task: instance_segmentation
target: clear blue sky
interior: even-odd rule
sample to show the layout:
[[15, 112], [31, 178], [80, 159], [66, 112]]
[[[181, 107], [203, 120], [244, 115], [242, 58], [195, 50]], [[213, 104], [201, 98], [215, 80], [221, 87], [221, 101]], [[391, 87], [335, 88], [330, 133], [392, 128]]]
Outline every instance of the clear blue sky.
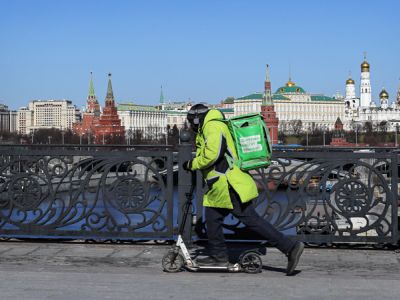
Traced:
[[188, 100], [216, 103], [228, 96], [238, 97], [263, 89], [266, 62], [270, 64], [273, 91], [287, 81], [290, 65], [293, 81], [309, 92], [332, 95], [337, 91], [344, 93], [345, 81], [350, 70], [358, 88], [360, 77], [360, 65], [365, 50], [370, 64], [374, 100], [383, 86], [387, 89], [393, 102], [400, 78], [400, 1], [348, 0], [257, 1], [235, 0], [194, 1], [152, 0], [135, 1], [71, 0], [0, 0], [0, 102], [14, 109], [26, 105], [31, 99], [70, 99], [79, 107], [85, 104], [88, 91], [90, 70], [94, 73], [95, 90], [100, 103], [104, 103], [107, 84], [107, 73], [111, 71], [116, 102], [132, 101], [137, 103], [157, 104], [162, 84], [166, 100]]

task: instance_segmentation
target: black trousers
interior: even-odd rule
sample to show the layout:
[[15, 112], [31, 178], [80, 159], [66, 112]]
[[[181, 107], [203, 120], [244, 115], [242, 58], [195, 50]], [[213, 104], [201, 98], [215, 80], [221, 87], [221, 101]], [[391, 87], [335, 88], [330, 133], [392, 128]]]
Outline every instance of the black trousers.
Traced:
[[228, 254], [223, 233], [223, 222], [225, 217], [230, 213], [231, 213], [250, 229], [265, 238], [271, 245], [277, 247], [282, 253], [287, 254], [291, 250], [295, 243], [295, 242], [284, 235], [280, 232], [272, 225], [261, 217], [257, 213], [252, 202], [245, 203], [241, 203], [239, 196], [231, 187], [230, 190], [230, 195], [233, 206], [233, 210], [220, 208], [205, 207], [206, 222], [208, 238], [208, 248], [210, 255], [217, 255], [219, 256]]

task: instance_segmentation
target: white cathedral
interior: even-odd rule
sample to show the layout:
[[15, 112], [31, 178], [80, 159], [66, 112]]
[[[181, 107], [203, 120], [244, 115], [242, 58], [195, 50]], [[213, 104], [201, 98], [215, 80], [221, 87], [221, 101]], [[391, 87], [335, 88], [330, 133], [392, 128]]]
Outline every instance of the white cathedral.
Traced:
[[365, 56], [361, 66], [360, 97], [356, 96], [355, 82], [352, 78], [348, 78], [346, 82], [345, 105], [345, 114], [344, 125], [346, 130], [361, 130], [367, 122], [371, 123], [375, 130], [394, 131], [399, 128], [400, 122], [400, 85], [397, 92], [396, 101], [390, 104], [389, 101], [389, 95], [385, 89], [383, 88], [379, 95], [380, 101], [380, 106], [377, 106], [372, 99], [370, 75], [370, 66]]

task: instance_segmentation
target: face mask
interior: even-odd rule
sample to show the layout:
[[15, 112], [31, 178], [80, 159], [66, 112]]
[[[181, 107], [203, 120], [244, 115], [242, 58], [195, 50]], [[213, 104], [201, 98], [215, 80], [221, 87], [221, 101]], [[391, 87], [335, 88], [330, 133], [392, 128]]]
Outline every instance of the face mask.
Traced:
[[193, 131], [197, 133], [199, 129], [201, 126], [202, 119], [204, 119], [205, 115], [208, 111], [208, 108], [204, 107], [203, 108], [191, 110], [189, 110], [187, 118], [191, 127]]
[[196, 133], [198, 132], [199, 127], [200, 123], [200, 120], [197, 116], [192, 119], [188, 121], [190, 122], [189, 123], [192, 130]]

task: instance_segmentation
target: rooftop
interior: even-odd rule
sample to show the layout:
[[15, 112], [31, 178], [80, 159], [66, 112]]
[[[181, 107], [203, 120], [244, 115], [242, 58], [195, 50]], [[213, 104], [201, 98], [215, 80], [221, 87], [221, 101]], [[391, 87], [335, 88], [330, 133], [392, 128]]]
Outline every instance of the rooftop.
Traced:
[[304, 94], [307, 92], [301, 87], [296, 85], [292, 85], [290, 86], [283, 86], [277, 89], [275, 93], [278, 94]]
[[140, 111], [155, 111], [159, 110], [155, 107], [150, 105], [143, 105], [131, 103], [121, 103], [117, 105], [117, 110], [122, 111], [133, 111], [131, 110]]

